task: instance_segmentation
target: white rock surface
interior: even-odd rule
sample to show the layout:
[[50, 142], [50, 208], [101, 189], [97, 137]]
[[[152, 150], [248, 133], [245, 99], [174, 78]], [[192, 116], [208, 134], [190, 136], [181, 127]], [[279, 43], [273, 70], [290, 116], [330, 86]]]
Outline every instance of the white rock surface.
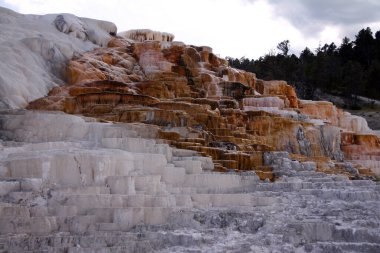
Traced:
[[156, 130], [154, 126], [139, 124], [120, 124], [98, 123], [93, 120], [61, 113], [24, 111], [0, 111], [0, 250], [7, 252], [380, 252], [380, 218], [379, 214], [380, 198], [380, 187], [378, 183], [367, 180], [350, 181], [342, 176], [331, 176], [316, 172], [316, 163], [291, 160], [287, 152], [265, 153], [265, 163], [273, 167], [278, 179], [275, 183], [261, 182], [253, 172], [220, 174], [210, 172], [211, 158], [197, 156], [192, 152], [172, 148], [141, 136], [148, 134], [153, 137]]
[[27, 103], [38, 98], [45, 96], [52, 87], [63, 84], [62, 77], [63, 79], [66, 69], [66, 63], [74, 54], [83, 52], [94, 49], [95, 47], [108, 45], [107, 44], [112, 34], [116, 34], [116, 26], [109, 22], [77, 17], [70, 14], [26, 15], [20, 14], [5, 8], [0, 7], [0, 67], [1, 71], [0, 82], [0, 108], [21, 108], [26, 107]]
[[341, 120], [340, 118], [339, 126], [347, 130], [359, 133], [373, 133], [373, 129], [372, 131], [368, 126], [366, 119], [360, 116], [350, 114], [349, 112], [344, 112], [344, 116]]

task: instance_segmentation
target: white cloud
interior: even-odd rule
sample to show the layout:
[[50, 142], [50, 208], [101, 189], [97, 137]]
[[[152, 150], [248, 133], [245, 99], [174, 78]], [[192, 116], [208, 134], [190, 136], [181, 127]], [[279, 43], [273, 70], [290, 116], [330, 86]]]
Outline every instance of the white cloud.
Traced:
[[298, 30], [294, 24], [294, 20], [290, 20], [283, 16], [279, 15], [277, 10], [265, 0], [256, 0], [252, 2], [248, 0], [194, 0], [190, 1], [164, 0], [157, 1], [153, 0], [109, 0], [105, 1], [75, 0], [56, 1], [34, 0], [1, 0], [0, 5], [14, 6], [14, 10], [24, 13], [42, 14], [67, 12], [79, 16], [112, 21], [118, 26], [119, 31], [140, 28], [147, 28], [155, 30], [170, 32], [176, 35], [176, 40], [183, 41], [188, 44], [211, 46], [217, 54], [224, 56], [257, 58], [276, 48], [277, 43], [286, 39], [290, 40], [291, 52], [298, 52], [307, 46], [313, 49], [320, 43], [340, 42], [342, 36], [338, 38], [339, 32], [339, 27], [326, 26], [319, 32], [306, 36]]

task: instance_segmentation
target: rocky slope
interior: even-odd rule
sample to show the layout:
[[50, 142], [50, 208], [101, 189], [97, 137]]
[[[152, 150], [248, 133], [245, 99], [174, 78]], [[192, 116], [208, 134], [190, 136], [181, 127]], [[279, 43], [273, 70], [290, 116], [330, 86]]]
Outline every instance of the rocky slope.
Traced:
[[[261, 179], [273, 180], [275, 176], [267, 165], [263, 163], [263, 152], [272, 151], [289, 151], [294, 159], [307, 160], [317, 162], [318, 170], [328, 173], [341, 173], [351, 177], [379, 175], [380, 145], [379, 139], [369, 127], [364, 119], [350, 114], [339, 109], [329, 102], [299, 100], [293, 88], [284, 81], [261, 81], [253, 74], [229, 67], [224, 59], [218, 58], [209, 47], [188, 46], [179, 42], [152, 40], [145, 40], [133, 41], [129, 38], [118, 37], [111, 40], [107, 48], [101, 48], [88, 52], [70, 61], [67, 70], [68, 85], [51, 90], [49, 96], [33, 102], [29, 105], [28, 109], [58, 110], [73, 114], [79, 114], [115, 122], [138, 122], [152, 124], [162, 127], [158, 137], [167, 139], [169, 144], [179, 147], [197, 151], [201, 154], [211, 156], [217, 171], [240, 170], [255, 170]], [[140, 30], [138, 34], [146, 33], [145, 38], [154, 38], [154, 31]], [[121, 34], [135, 39], [136, 31]]]
[[[365, 120], [336, 108], [332, 103], [299, 100], [291, 86], [282, 81], [261, 81], [254, 74], [231, 68], [208, 47], [187, 45], [175, 41], [172, 34], [146, 30], [133, 30], [115, 35], [116, 27], [108, 22], [90, 20], [69, 15], [25, 16], [2, 9], [1, 25], [9, 24], [17, 28], [22, 20], [30, 22], [29, 32], [35, 37], [41, 27], [63, 39], [49, 43], [48, 52], [56, 52], [62, 43], [74, 43], [66, 57], [44, 58], [46, 51], [21, 50], [36, 61], [28, 62], [40, 68], [35, 75], [47, 78], [43, 81], [31, 78], [18, 82], [21, 96], [12, 97], [10, 81], [17, 74], [28, 76], [15, 60], [8, 65], [16, 71], [5, 74], [0, 95], [5, 108], [18, 108], [33, 99], [44, 95], [52, 87], [47, 95], [30, 103], [27, 110], [0, 110], [0, 251], [9, 252], [378, 252], [380, 248], [380, 186], [374, 179], [380, 172], [380, 139], [367, 125]], [[9, 51], [9, 45], [20, 45], [12, 34], [10, 43], [1, 43]], [[51, 80], [60, 80], [61, 86], [51, 85]], [[27, 33], [20, 28], [19, 37], [25, 38]], [[34, 48], [46, 48], [38, 42]], [[55, 76], [54, 69], [64, 73]]]
[[65, 69], [68, 61], [77, 53], [81, 53], [95, 48], [99, 46], [105, 46], [111, 38], [110, 34], [116, 34], [116, 26], [109, 22], [77, 17], [70, 14], [26, 15], [20, 14], [0, 6], [0, 68], [2, 73], [0, 77], [0, 108], [19, 108], [24, 107], [31, 101], [46, 95], [51, 88], [64, 84], [66, 74]]

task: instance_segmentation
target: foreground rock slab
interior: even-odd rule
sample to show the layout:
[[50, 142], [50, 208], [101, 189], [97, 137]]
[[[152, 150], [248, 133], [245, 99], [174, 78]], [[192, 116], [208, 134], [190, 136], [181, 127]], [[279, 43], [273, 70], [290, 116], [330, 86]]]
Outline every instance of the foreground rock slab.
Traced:
[[93, 119], [58, 113], [22, 111], [2, 111], [0, 115], [0, 139], [0, 250], [7, 252], [245, 252], [380, 252], [380, 187], [378, 183], [368, 180], [349, 180], [345, 177], [317, 172], [314, 163], [291, 160], [286, 152], [265, 152], [265, 163], [271, 164], [280, 179], [273, 183], [260, 181], [253, 172], [223, 174], [212, 172], [213, 164], [210, 158], [198, 156], [196, 152], [173, 148], [153, 137], [160, 131], [155, 126], [140, 124], [121, 124], [100, 123]]

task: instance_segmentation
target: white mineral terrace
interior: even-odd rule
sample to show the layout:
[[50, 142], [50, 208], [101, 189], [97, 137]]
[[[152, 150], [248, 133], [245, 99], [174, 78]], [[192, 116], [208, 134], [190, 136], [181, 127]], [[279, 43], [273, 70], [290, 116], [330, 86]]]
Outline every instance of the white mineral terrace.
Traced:
[[199, 156], [193, 151], [172, 148], [150, 137], [155, 136], [156, 127], [140, 124], [120, 124], [98, 123], [91, 119], [58, 113], [23, 111], [2, 111], [0, 115], [0, 136], [2, 140], [0, 148], [0, 249], [4, 252], [225, 252], [380, 252], [379, 208], [380, 204], [379, 183], [367, 180], [350, 181], [341, 176], [330, 176], [316, 172], [314, 163], [291, 160], [286, 152], [266, 153], [265, 162], [272, 165], [280, 179], [273, 183], [261, 182], [253, 172], [224, 174], [210, 172], [213, 166], [211, 159]]
[[46, 95], [51, 88], [63, 84], [64, 69], [68, 60], [72, 58], [74, 54], [81, 53], [91, 50], [99, 46], [106, 46], [111, 37], [110, 34], [116, 34], [117, 30], [116, 26], [110, 22], [84, 18], [80, 18], [70, 14], [26, 15], [17, 13], [5, 8], [0, 7], [0, 68], [2, 73], [0, 79], [0, 108], [23, 108], [31, 101]]

